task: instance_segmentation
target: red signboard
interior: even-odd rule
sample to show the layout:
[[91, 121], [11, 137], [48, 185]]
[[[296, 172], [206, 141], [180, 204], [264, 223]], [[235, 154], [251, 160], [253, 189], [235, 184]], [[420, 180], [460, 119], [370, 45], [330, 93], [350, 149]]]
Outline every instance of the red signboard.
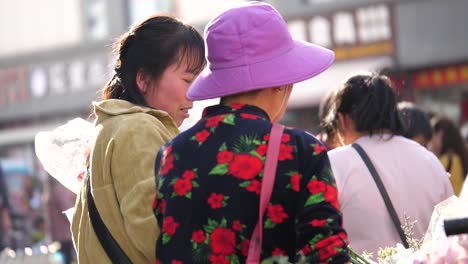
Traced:
[[451, 86], [455, 85], [468, 83], [468, 64], [462, 64], [460, 65], [455, 65], [430, 69], [426, 70], [422, 70], [414, 72], [411, 76], [414, 89], [418, 90], [431, 89], [435, 89], [440, 88], [446, 86]]

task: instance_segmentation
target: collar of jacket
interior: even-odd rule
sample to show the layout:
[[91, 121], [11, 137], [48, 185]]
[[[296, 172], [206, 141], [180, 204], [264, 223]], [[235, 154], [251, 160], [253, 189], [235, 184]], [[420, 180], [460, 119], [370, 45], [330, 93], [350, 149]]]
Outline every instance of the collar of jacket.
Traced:
[[258, 107], [253, 105], [241, 104], [231, 103], [233, 104], [220, 104], [206, 107], [203, 111], [202, 118], [207, 118], [212, 117], [217, 115], [228, 114], [248, 114], [257, 116], [258, 118], [270, 121], [268, 114], [262, 109]]
[[125, 100], [113, 99], [108, 99], [97, 102], [93, 102], [94, 111], [96, 118], [95, 124], [102, 123], [102, 121], [113, 116], [136, 113], [146, 113], [151, 115], [155, 117], [161, 121], [167, 127], [173, 127], [178, 130], [176, 123], [168, 113], [164, 111], [136, 105], [129, 102]]

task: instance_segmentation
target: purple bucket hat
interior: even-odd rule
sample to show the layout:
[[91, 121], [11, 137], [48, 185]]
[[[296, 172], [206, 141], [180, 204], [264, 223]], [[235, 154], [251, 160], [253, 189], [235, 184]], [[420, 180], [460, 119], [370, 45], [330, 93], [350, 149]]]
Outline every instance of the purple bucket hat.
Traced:
[[240, 6], [227, 10], [210, 21], [205, 29], [205, 41], [207, 53], [208, 66], [196, 79], [190, 87], [186, 97], [191, 100], [202, 100], [231, 95], [254, 90], [296, 83], [318, 75], [329, 67], [334, 60], [334, 52], [325, 48], [303, 41], [293, 40], [281, 15], [271, 5], [260, 2], [250, 1]]

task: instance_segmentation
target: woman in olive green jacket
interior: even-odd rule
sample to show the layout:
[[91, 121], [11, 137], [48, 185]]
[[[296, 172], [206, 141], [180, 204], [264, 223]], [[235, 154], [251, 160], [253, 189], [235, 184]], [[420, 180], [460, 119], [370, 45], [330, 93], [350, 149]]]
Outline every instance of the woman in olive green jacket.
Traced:
[[[204, 46], [202, 38], [195, 29], [173, 18], [165, 16], [153, 16], [129, 30], [116, 44], [117, 60], [114, 75], [104, 89], [102, 101], [93, 104], [95, 117], [95, 140], [90, 151], [88, 175], [90, 182], [91, 193], [100, 217], [114, 239], [132, 263], [155, 263], [155, 238], [160, 233], [150, 205], [155, 195], [154, 164], [156, 154], [161, 146], [179, 133], [178, 127], [188, 115], [188, 111], [192, 106], [192, 102], [186, 99], [185, 94], [191, 82], [205, 66]], [[110, 263], [111, 261], [96, 235], [89, 217], [87, 193], [88, 189], [87, 178], [84, 183], [76, 203], [72, 224], [73, 241], [76, 249], [79, 263]]]

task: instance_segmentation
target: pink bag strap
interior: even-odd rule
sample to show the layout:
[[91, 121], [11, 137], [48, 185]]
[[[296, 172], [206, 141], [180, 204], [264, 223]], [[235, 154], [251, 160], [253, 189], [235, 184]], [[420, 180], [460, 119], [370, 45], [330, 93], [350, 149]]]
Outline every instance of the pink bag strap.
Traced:
[[263, 215], [269, 203], [271, 196], [275, 179], [279, 153], [284, 126], [274, 123], [272, 127], [269, 140], [264, 168], [264, 173], [261, 188], [259, 212], [259, 219], [252, 236], [250, 243], [248, 255], [246, 263], [249, 264], [256, 264], [260, 263], [260, 259], [262, 248]]

